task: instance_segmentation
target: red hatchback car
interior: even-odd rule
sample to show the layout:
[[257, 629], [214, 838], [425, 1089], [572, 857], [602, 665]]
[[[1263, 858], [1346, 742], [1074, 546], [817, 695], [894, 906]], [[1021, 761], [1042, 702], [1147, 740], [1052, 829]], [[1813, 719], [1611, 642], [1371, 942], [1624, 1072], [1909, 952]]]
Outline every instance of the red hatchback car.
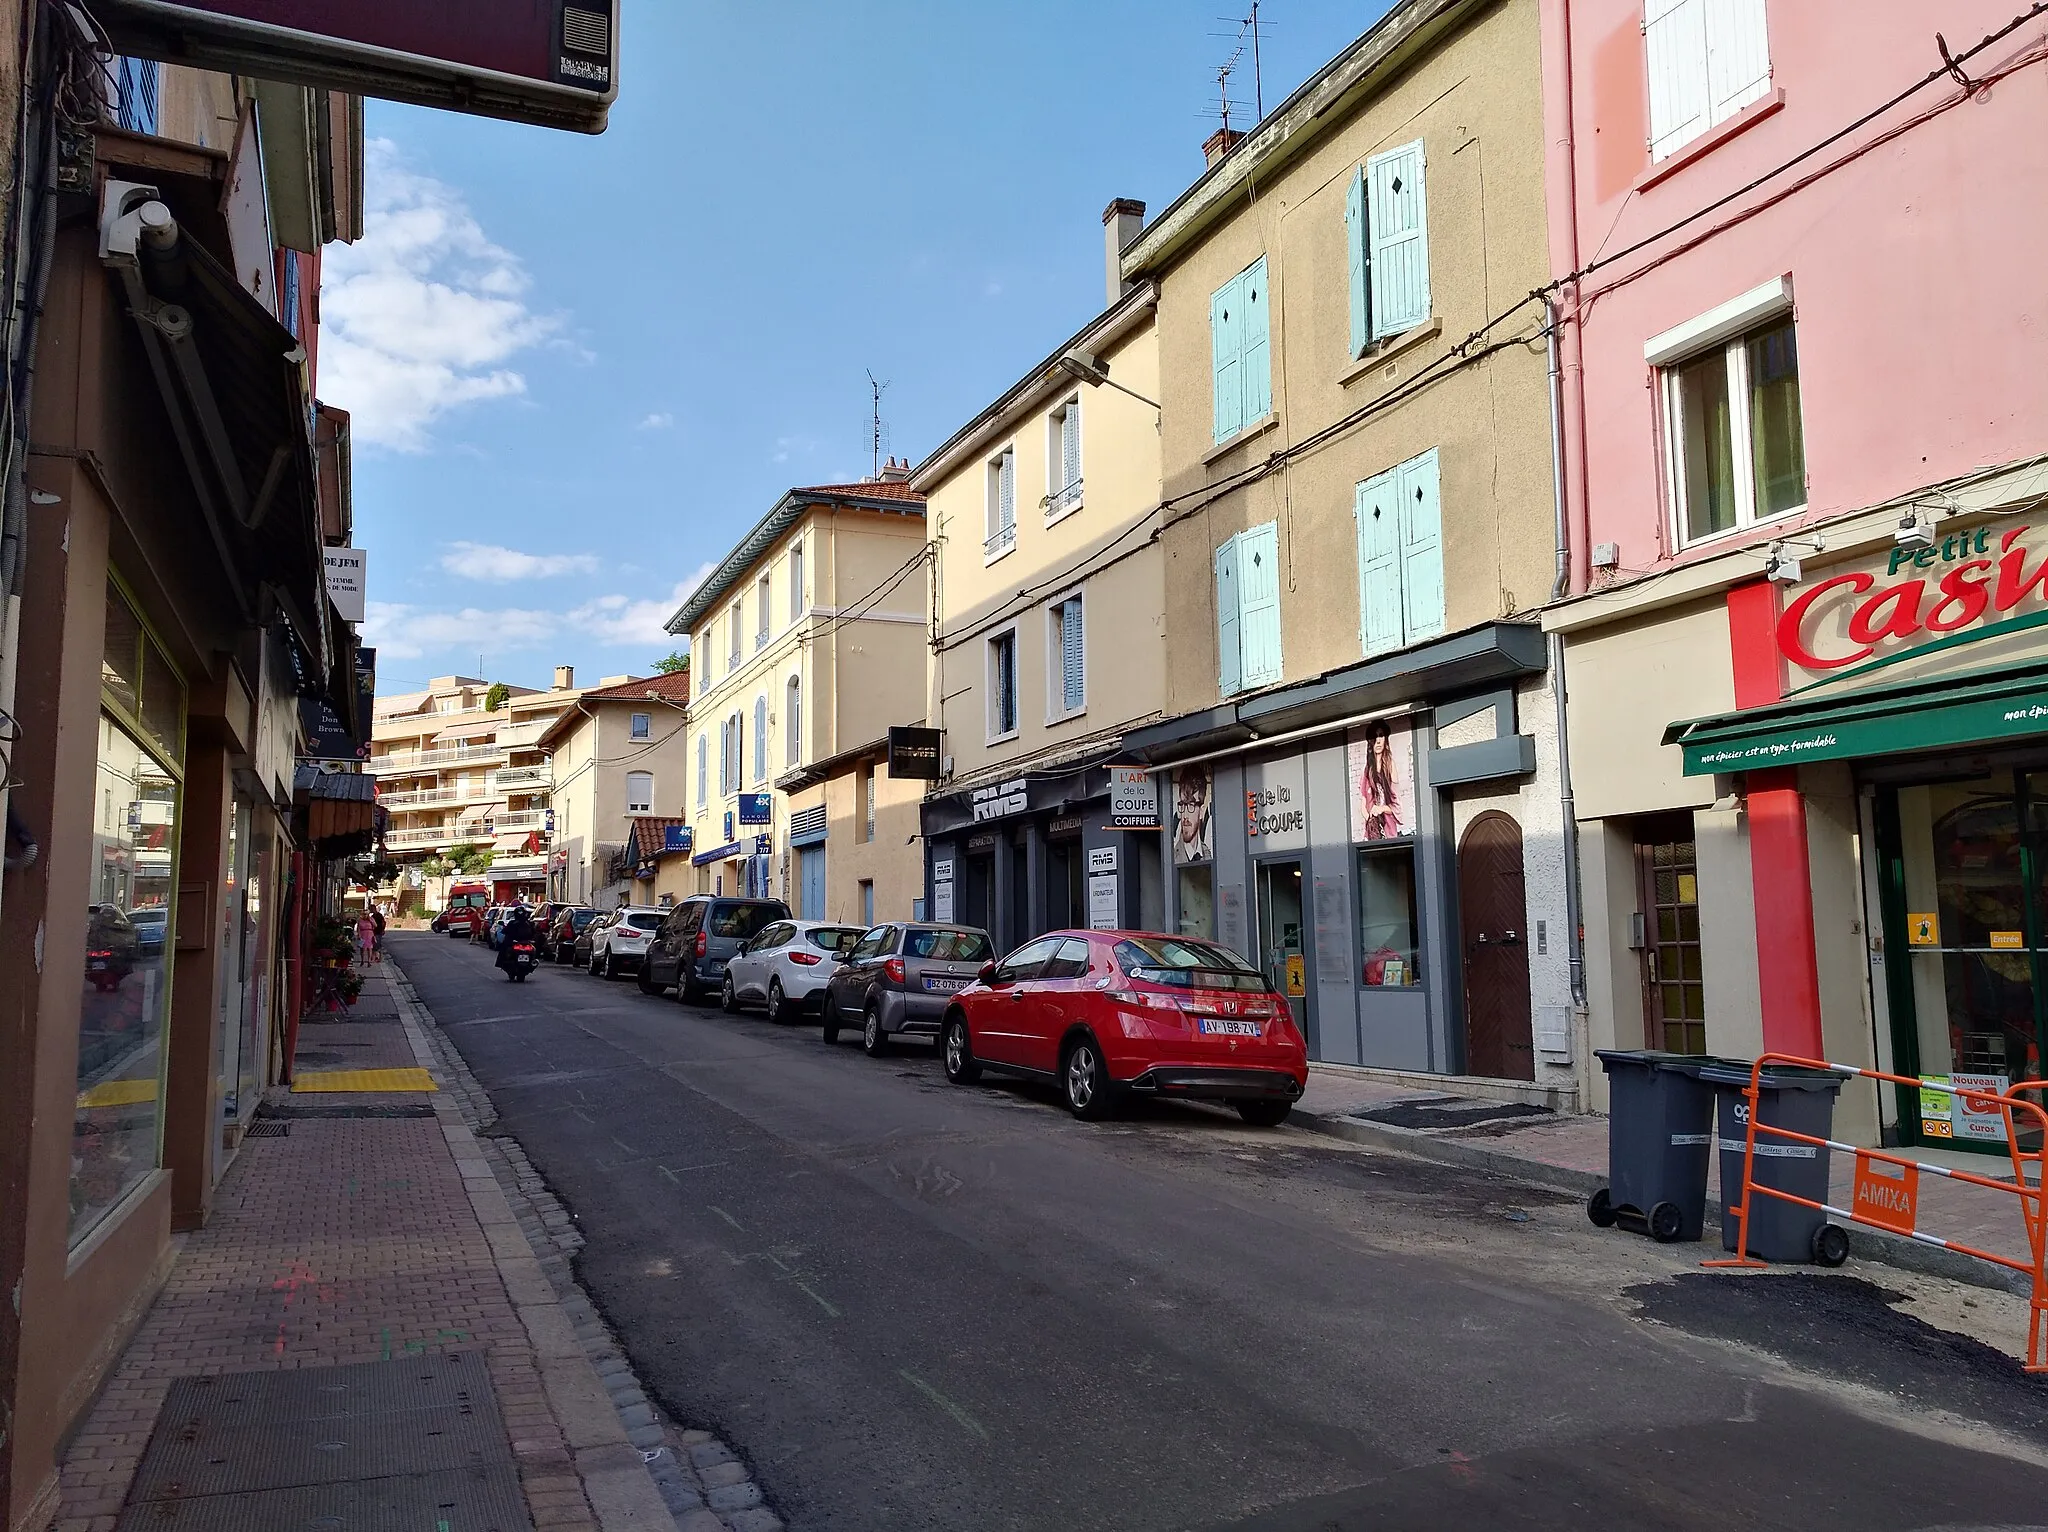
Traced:
[[943, 1019], [942, 1046], [946, 1074], [955, 1084], [973, 1083], [984, 1069], [1055, 1081], [1074, 1116], [1092, 1121], [1108, 1114], [1120, 1093], [1131, 1092], [1229, 1103], [1252, 1125], [1273, 1126], [1283, 1121], [1307, 1084], [1307, 1049], [1286, 1002], [1246, 960], [1213, 943], [1148, 932], [1069, 930], [1048, 934], [983, 967], [975, 983], [958, 995]]

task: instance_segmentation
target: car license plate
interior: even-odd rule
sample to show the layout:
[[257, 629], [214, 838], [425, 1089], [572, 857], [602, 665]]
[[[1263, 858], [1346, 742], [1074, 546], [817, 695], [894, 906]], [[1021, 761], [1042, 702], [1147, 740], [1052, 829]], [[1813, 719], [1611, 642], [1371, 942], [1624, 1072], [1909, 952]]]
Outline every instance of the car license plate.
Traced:
[[924, 986], [927, 991], [946, 993], [957, 993], [965, 989], [970, 981], [964, 978], [928, 976], [924, 978]]
[[1206, 1034], [1215, 1035], [1258, 1037], [1261, 1030], [1257, 1022], [1244, 1020], [1207, 1017], [1200, 1020], [1201, 1031]]
[[99, 972], [107, 970], [109, 964], [104, 960], [95, 960], [90, 962], [89, 967], [89, 971]]

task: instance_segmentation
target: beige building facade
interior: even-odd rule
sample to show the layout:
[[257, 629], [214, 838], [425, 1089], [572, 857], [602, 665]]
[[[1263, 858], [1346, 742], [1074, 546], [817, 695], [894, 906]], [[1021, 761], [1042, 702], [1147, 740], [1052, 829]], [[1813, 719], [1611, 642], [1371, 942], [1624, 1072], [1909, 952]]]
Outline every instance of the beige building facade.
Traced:
[[1126, 747], [1155, 771], [1172, 820], [1166, 920], [1245, 952], [1289, 995], [1316, 1058], [1337, 1062], [1526, 1082], [1559, 1103], [1574, 1100], [1583, 1043], [1572, 975], [1574, 919], [1550, 651], [1533, 615], [1552, 598], [1560, 560], [1541, 308], [1489, 330], [1489, 319], [1548, 281], [1537, 0], [1407, 0], [1249, 133], [1212, 138], [1207, 173], [1124, 250], [1124, 279], [1156, 284], [1163, 411], [1165, 722], [1133, 734]]
[[547, 898], [608, 909], [622, 902], [645, 902], [624, 856], [634, 821], [655, 816], [680, 817], [687, 784], [687, 711], [691, 677], [687, 668], [675, 673], [616, 683], [586, 691], [545, 729], [535, 745], [548, 762], [553, 827], [547, 843]]
[[[693, 677], [687, 743], [687, 794], [680, 811], [690, 822], [689, 872], [662, 872], [663, 883], [680, 876], [683, 891], [781, 897], [794, 911], [810, 907], [857, 908], [861, 892], [846, 840], [812, 839], [816, 827], [793, 828], [794, 801], [781, 782], [923, 718], [924, 647], [928, 628], [924, 498], [893, 463], [878, 479], [855, 484], [792, 489], [733, 549], [669, 622], [669, 631], [690, 639]], [[900, 902], [896, 891], [880, 887], [874, 897], [889, 908]]]

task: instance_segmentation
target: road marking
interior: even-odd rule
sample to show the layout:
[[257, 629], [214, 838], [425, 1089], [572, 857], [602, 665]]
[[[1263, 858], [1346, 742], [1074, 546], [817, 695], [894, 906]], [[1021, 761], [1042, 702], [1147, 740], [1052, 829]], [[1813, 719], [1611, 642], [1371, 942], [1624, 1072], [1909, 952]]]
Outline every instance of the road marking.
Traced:
[[820, 1295], [807, 1284], [798, 1280], [794, 1285], [815, 1301], [830, 1317], [840, 1317], [840, 1311]]
[[988, 1441], [988, 1435], [984, 1428], [970, 1415], [929, 1384], [906, 1370], [899, 1369], [899, 1375], [942, 1409], [967, 1431], [984, 1441]]
[[612, 1135], [611, 1141], [627, 1154], [631, 1155], [637, 1152], [628, 1144]]
[[672, 1184], [679, 1186], [680, 1182], [675, 1172], [664, 1166], [657, 1166], [661, 1174], [670, 1180]]
[[723, 1209], [714, 1205], [709, 1205], [710, 1209], [737, 1231], [745, 1232], [743, 1226], [730, 1214]]

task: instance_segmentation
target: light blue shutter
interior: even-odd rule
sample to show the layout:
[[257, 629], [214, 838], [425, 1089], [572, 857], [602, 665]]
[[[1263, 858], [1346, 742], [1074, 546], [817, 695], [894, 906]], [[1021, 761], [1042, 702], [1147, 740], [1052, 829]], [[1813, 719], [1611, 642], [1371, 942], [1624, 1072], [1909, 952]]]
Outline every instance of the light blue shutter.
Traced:
[[1368, 281], [1370, 268], [1364, 169], [1360, 167], [1355, 170], [1347, 195], [1345, 218], [1349, 278], [1350, 354], [1355, 358], [1362, 355], [1372, 339]]
[[1401, 470], [1393, 469], [1358, 484], [1356, 504], [1361, 646], [1368, 657], [1397, 648], [1402, 644], [1403, 614], [1401, 580], [1402, 514], [1400, 499]]
[[765, 779], [767, 770], [768, 705], [764, 694], [757, 697], [754, 713], [754, 779], [757, 784]]
[[1405, 464], [1399, 470], [1403, 515], [1401, 559], [1405, 614], [1404, 642], [1409, 643], [1444, 632], [1445, 608], [1438, 453], [1434, 448]]
[[1242, 690], [1240, 644], [1238, 560], [1239, 538], [1233, 537], [1217, 547], [1215, 554], [1216, 599], [1220, 695], [1229, 696]]
[[1220, 443], [1238, 432], [1245, 422], [1242, 374], [1242, 319], [1240, 302], [1242, 278], [1234, 278], [1212, 295], [1212, 354], [1214, 381], [1214, 438]]
[[1269, 523], [1243, 533], [1238, 556], [1239, 619], [1243, 685], [1248, 688], [1273, 684], [1282, 678], [1282, 661], [1276, 523]]
[[1082, 599], [1076, 596], [1062, 604], [1060, 622], [1065, 711], [1072, 711], [1083, 707], [1085, 699], [1084, 619]]
[[1243, 423], [1249, 425], [1271, 412], [1271, 385], [1266, 261], [1262, 258], [1242, 276], [1243, 336]]
[[1061, 434], [1062, 444], [1063, 490], [1076, 484], [1081, 480], [1080, 401], [1077, 397], [1067, 404], [1063, 413]]
[[1430, 315], [1423, 143], [1419, 140], [1371, 158], [1367, 163], [1371, 293], [1370, 300], [1375, 336], [1393, 335], [1426, 321]]

